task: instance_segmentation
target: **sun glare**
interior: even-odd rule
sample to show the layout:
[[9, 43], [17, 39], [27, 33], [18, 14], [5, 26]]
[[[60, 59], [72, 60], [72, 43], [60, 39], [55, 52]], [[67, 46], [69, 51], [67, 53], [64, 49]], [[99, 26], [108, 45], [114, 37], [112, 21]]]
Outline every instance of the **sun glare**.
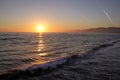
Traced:
[[44, 26], [41, 25], [37, 27], [37, 31], [40, 32], [44, 32]]

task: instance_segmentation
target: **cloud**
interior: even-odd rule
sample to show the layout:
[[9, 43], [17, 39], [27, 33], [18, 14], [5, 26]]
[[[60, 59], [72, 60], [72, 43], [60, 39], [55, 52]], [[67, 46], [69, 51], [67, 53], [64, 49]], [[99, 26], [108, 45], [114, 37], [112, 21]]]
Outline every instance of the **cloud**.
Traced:
[[110, 16], [106, 10], [104, 10], [104, 12], [106, 16], [110, 22], [110, 23], [114, 23], [113, 22]]

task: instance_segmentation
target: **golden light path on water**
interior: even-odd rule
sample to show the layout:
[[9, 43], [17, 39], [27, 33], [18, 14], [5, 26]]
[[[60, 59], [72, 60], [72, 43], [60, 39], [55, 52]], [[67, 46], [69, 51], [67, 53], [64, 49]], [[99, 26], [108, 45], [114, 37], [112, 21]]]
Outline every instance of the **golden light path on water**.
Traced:
[[52, 55], [52, 52], [48, 52], [44, 51], [45, 49], [49, 47], [49, 45], [48, 47], [45, 43], [45, 39], [43, 35], [42, 34], [44, 33], [40, 32], [37, 39], [38, 44], [37, 45], [35, 48], [34, 53], [28, 57], [31, 59], [31, 62], [27, 64], [20, 68], [25, 69], [26, 69], [26, 68], [38, 65], [39, 67], [39, 65], [43, 65], [47, 63], [55, 61], [61, 58], [64, 58], [66, 55], [63, 54], [63, 55], [59, 57], [54, 57], [56, 56], [52, 57], [47, 57], [50, 55]]
[[41, 52], [45, 47], [44, 42], [44, 40], [42, 34], [42, 32], [37, 33], [40, 35], [36, 35], [39, 37], [37, 37], [37, 41], [38, 45], [36, 46], [34, 52], [36, 53], [28, 56], [29, 58], [30, 60], [31, 58], [31, 62], [27, 64], [25, 64], [21, 67], [17, 67], [20, 69], [24, 69], [22, 70], [29, 68], [29, 67], [41, 64], [46, 64], [44, 63], [51, 62], [49, 60], [44, 57], [45, 56], [49, 55], [47, 54], [49, 53]]
[[44, 56], [46, 56], [51, 53], [43, 52], [42, 51], [44, 48], [45, 50], [45, 46], [46, 47], [44, 43], [45, 43], [43, 37], [42, 33], [43, 34], [44, 33], [40, 32], [38, 37], [39, 39], [38, 40], [38, 44], [36, 48], [37, 54], [36, 54], [32, 56], [31, 57], [32, 61], [33, 60], [35, 61], [31, 63], [32, 65], [43, 64], [49, 62], [49, 60]]

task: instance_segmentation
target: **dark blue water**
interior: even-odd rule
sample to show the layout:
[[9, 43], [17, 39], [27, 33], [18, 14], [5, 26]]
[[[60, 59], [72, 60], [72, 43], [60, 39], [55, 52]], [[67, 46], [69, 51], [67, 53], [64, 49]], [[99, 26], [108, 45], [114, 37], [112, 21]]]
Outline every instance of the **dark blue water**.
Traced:
[[0, 74], [6, 73], [9, 71], [11, 71], [17, 69], [26, 69], [31, 66], [36, 65], [44, 64], [48, 62], [54, 61], [63, 58], [77, 54], [82, 54], [86, 51], [94, 48], [100, 45], [110, 43], [116, 40], [119, 40], [120, 38], [120, 34], [115, 34], [111, 33], [107, 34], [103, 34], [87, 33], [86, 34], [80, 33], [41, 33], [43, 34], [37, 33], [0, 33]]

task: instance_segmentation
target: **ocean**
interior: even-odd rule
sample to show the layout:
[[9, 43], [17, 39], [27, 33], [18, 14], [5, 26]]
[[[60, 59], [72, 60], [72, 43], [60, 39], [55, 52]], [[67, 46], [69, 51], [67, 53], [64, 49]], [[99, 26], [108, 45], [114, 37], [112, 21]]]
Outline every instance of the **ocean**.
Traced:
[[[1, 32], [0, 35], [0, 75], [11, 73], [15, 72], [16, 70], [21, 71], [30, 70], [30, 72], [34, 73], [34, 69], [41, 68], [45, 69], [49, 67], [57, 68], [56, 67], [56, 65], [60, 64], [64, 64], [68, 58], [73, 58], [75, 54], [76, 55], [80, 55], [81, 56], [85, 54], [90, 51], [95, 51], [102, 47], [111, 46], [111, 44], [117, 43], [120, 39], [120, 34], [116, 33], [69, 33], [46, 33], [15, 33]], [[78, 80], [80, 79], [76, 79], [74, 80]], [[72, 65], [72, 60], [71, 63]], [[88, 53], [87, 55], [89, 55]]]

